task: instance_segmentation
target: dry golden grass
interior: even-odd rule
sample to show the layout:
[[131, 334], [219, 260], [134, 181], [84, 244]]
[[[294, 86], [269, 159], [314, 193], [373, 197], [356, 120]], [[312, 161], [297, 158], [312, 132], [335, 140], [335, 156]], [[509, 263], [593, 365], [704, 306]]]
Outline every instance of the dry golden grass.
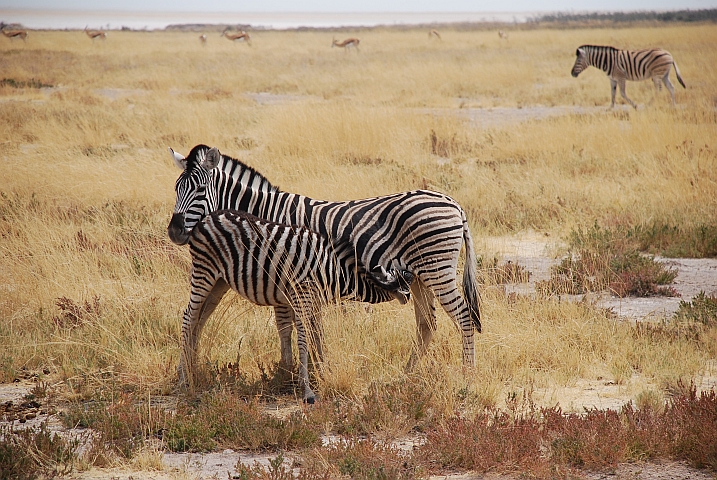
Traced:
[[[167, 145], [183, 153], [202, 142], [253, 165], [283, 189], [326, 199], [356, 198], [425, 187], [451, 194], [468, 211], [474, 237], [536, 230], [558, 236], [575, 226], [618, 221], [636, 226], [657, 218], [678, 226], [717, 222], [717, 136], [715, 74], [717, 27], [705, 25], [658, 28], [514, 31], [505, 43], [493, 32], [442, 31], [443, 42], [428, 42], [424, 31], [360, 31], [361, 53], [331, 50], [331, 34], [316, 32], [255, 32], [251, 48], [211, 34], [203, 47], [192, 32], [111, 32], [106, 41], [91, 43], [82, 32], [34, 32], [26, 44], [0, 42], [1, 77], [19, 82], [37, 81], [55, 86], [46, 90], [0, 85], [0, 280], [0, 380], [9, 381], [21, 367], [48, 366], [83, 396], [108, 377], [159, 393], [172, 389], [177, 361], [180, 318], [188, 297], [189, 252], [168, 242], [165, 231], [174, 203], [173, 185], [178, 173], [167, 154]], [[449, 412], [460, 404], [471, 408], [498, 404], [508, 392], [573, 384], [581, 379], [607, 378], [641, 393], [647, 383], [663, 387], [700, 374], [717, 352], [714, 328], [701, 337], [637, 330], [593, 307], [538, 299], [512, 302], [490, 288], [484, 294], [484, 333], [479, 337], [477, 370], [463, 372], [458, 332], [441, 311], [432, 351], [418, 370]], [[392, 304], [376, 306], [371, 313], [353, 304], [326, 312], [327, 354], [325, 374], [319, 385], [322, 396], [361, 395], [370, 383], [400, 379], [414, 336], [413, 309]], [[609, 111], [609, 81], [594, 68], [574, 80], [569, 74], [576, 47], [584, 43], [609, 44], [624, 48], [660, 46], [673, 53], [689, 89], [677, 88], [677, 108], [671, 108], [664, 90], [649, 109]], [[271, 312], [229, 294], [206, 327], [202, 340], [204, 358], [220, 364], [237, 360], [250, 376], [278, 359], [278, 342]], [[581, 106], [584, 113], [479, 128], [464, 120], [465, 108]], [[642, 106], [653, 97], [651, 83], [629, 85], [630, 96]], [[630, 383], [632, 374], [641, 374], [645, 381]]]

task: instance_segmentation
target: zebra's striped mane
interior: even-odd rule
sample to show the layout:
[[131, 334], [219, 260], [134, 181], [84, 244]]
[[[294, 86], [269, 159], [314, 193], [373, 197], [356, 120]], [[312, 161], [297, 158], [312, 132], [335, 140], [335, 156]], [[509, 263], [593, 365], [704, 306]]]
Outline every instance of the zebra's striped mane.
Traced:
[[580, 49], [586, 49], [591, 50], [589, 49], [595, 50], [612, 51], [616, 51], [620, 50], [616, 48], [611, 46], [588, 45], [587, 45], [583, 45], [578, 48]]
[[[222, 154], [217, 170], [226, 172], [226, 174], [238, 180], [243, 184], [247, 186], [251, 186], [254, 190], [277, 193], [281, 191], [279, 188], [271, 184], [267, 178], [252, 167], [247, 165], [241, 161], [226, 155]], [[186, 159], [187, 162], [184, 174], [189, 174], [202, 164], [210, 147], [201, 144], [194, 147], [190, 152]]]

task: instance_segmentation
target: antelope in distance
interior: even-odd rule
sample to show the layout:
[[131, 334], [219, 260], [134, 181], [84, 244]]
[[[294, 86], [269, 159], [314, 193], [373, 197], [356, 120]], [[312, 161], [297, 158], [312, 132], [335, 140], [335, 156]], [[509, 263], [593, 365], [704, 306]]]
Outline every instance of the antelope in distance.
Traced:
[[436, 38], [439, 40], [442, 40], [441, 36], [437, 30], [433, 29], [431, 29], [428, 33], [428, 35], [429, 39]]
[[498, 34], [500, 39], [503, 40], [508, 40], [508, 33], [501, 30], [499, 30]]
[[203, 34], [198, 37], [202, 45], [206, 45], [207, 38], [206, 34]]
[[0, 31], [2, 31], [3, 35], [11, 39], [9, 40], [13, 40], [16, 38], [21, 38], [25, 42], [28, 36], [28, 32], [25, 30], [17, 29], [19, 30], [13, 30], [7, 31], [4, 26]]
[[97, 30], [88, 30], [87, 25], [84, 30], [88, 37], [94, 41], [94, 40], [98, 38], [103, 40], [107, 38], [107, 33], [103, 31]]
[[334, 37], [332, 41], [332, 47], [340, 47], [347, 51], [351, 48], [355, 48], [358, 53], [359, 49], [359, 45], [360, 41], [358, 38], [349, 38], [339, 43]]
[[249, 45], [251, 45], [251, 39], [250, 34], [242, 30], [238, 33], [228, 33], [228, 28], [223, 31], [221, 35], [232, 41], [245, 41]]

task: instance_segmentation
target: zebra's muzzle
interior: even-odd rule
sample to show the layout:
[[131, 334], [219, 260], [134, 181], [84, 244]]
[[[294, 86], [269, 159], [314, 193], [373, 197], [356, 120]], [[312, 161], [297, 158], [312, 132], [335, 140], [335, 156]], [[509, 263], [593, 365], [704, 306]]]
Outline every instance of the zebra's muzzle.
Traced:
[[172, 217], [167, 229], [170, 240], [177, 245], [185, 245], [188, 241], [190, 236], [190, 232], [187, 232], [185, 228], [185, 215], [182, 213], [175, 213]]

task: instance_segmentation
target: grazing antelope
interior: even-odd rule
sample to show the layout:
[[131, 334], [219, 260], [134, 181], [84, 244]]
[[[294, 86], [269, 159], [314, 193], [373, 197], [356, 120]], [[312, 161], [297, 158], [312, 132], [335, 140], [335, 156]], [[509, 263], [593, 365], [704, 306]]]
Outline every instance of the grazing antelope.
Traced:
[[206, 44], [207, 38], [206, 34], [203, 34], [199, 36], [199, 39], [200, 41], [203, 45]]
[[498, 34], [500, 39], [507, 40], [508, 40], [508, 33], [501, 30], [499, 30]]
[[107, 33], [103, 31], [97, 30], [88, 30], [87, 25], [84, 30], [88, 37], [94, 41], [95, 39], [99, 38], [104, 40], [107, 36]]
[[615, 104], [616, 89], [619, 85], [621, 96], [636, 109], [637, 105], [626, 95], [626, 81], [641, 81], [651, 78], [657, 90], [661, 89], [660, 80], [666, 86], [671, 96], [672, 104], [675, 105], [675, 97], [674, 88], [669, 79], [669, 75], [672, 67], [674, 65], [676, 76], [679, 83], [686, 88], [676, 63], [670, 53], [665, 50], [657, 48], [631, 51], [627, 50], [620, 50], [610, 46], [603, 46], [583, 45], [576, 50], [576, 60], [571, 73], [574, 78], [591, 65], [604, 71], [610, 79], [611, 87], [611, 109]]
[[359, 38], [349, 38], [339, 43], [334, 37], [332, 41], [332, 49], [334, 46], [344, 48], [346, 52], [350, 48], [355, 48], [358, 53], [359, 49], [358, 47], [360, 42]]
[[3, 34], [4, 35], [12, 40], [16, 38], [21, 38], [25, 42], [28, 36], [28, 32], [25, 30], [14, 30], [6, 31], [3, 26], [1, 30]]
[[440, 40], [442, 40], [441, 36], [437, 30], [433, 29], [431, 29], [428, 34], [429, 39], [433, 38], [434, 37]]
[[238, 33], [228, 33], [228, 29], [224, 29], [221, 36], [223, 36], [230, 40], [235, 41], [244, 41], [250, 45], [251, 43], [251, 39], [250, 34], [242, 30]]

